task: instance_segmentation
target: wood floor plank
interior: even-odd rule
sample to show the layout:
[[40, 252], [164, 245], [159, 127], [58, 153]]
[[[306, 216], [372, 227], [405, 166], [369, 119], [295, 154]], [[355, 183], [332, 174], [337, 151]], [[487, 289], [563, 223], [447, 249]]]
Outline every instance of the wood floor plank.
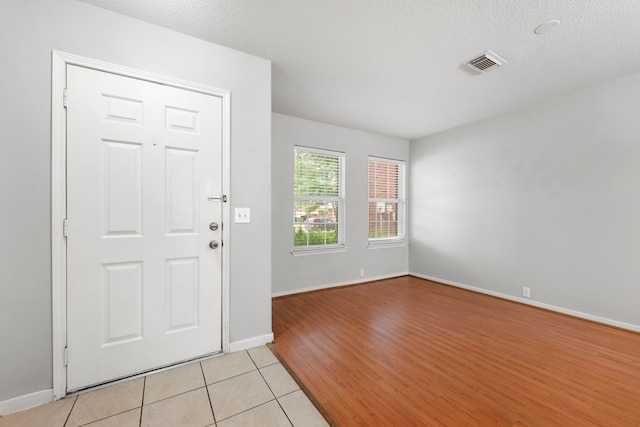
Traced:
[[338, 426], [455, 426], [459, 425], [498, 426], [640, 426], [640, 334], [615, 328], [409, 276], [277, 298], [273, 299], [273, 325], [276, 342], [270, 346]]

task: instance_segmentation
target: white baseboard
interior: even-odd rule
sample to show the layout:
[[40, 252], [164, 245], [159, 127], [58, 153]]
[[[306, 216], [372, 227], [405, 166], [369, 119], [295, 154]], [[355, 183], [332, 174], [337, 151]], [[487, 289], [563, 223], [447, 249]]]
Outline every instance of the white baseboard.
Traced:
[[372, 277], [363, 278], [358, 280], [353, 281], [339, 282], [330, 284], [326, 284], [296, 289], [294, 290], [272, 293], [272, 298], [277, 297], [312, 291], [326, 289], [336, 287], [360, 284], [363, 283], [387, 279], [409, 275], [411, 273], [405, 272], [401, 272], [387, 275]]
[[630, 324], [574, 310], [536, 301], [526, 298], [518, 297], [489, 290], [459, 283], [431, 276], [414, 273], [409, 273], [410, 275], [439, 283], [489, 295], [508, 300], [514, 301], [536, 307], [541, 308], [575, 317], [584, 319], [636, 332], [640, 332], [640, 325]]
[[53, 401], [53, 389], [52, 389], [35, 392], [27, 395], [20, 396], [4, 401], [0, 401], [0, 416], [3, 416], [35, 407], [44, 404], [49, 403]]
[[270, 333], [262, 336], [253, 337], [245, 340], [237, 341], [230, 343], [230, 351], [231, 353], [248, 349], [259, 346], [264, 345], [268, 343], [273, 342], [274, 338], [274, 334]]
[[[35, 407], [44, 404], [52, 402], [54, 396], [53, 389], [49, 389], [14, 398], [4, 401], [0, 401], [0, 417]], [[236, 352], [263, 345], [271, 342], [275, 339], [273, 333], [268, 334], [230, 343], [230, 352]]]

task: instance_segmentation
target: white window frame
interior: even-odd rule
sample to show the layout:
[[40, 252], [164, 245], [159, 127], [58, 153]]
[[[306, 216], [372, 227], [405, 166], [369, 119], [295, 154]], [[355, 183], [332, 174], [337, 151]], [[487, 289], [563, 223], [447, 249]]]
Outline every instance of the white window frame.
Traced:
[[[345, 180], [346, 174], [345, 169], [346, 157], [344, 152], [334, 151], [298, 145], [294, 145], [292, 160], [294, 161], [293, 175], [295, 180], [295, 153], [298, 151], [334, 156], [338, 159], [338, 197], [326, 196], [314, 196], [308, 195], [302, 196], [293, 194], [293, 207], [295, 207], [297, 201], [331, 201], [336, 203], [338, 208], [337, 223], [338, 240], [337, 244], [330, 244], [306, 246], [295, 246], [294, 243], [295, 236], [293, 234], [291, 240], [293, 248], [292, 255], [304, 255], [331, 252], [342, 251], [346, 251], [346, 234], [345, 219], [346, 191]], [[295, 214], [292, 219], [294, 234], [296, 229]]]
[[397, 203], [398, 209], [397, 228], [397, 235], [389, 237], [368, 237], [368, 247], [380, 247], [386, 245], [404, 245], [408, 244], [407, 231], [406, 194], [406, 163], [405, 161], [373, 156], [369, 156], [367, 164], [367, 195], [369, 195], [370, 176], [369, 167], [371, 161], [398, 165], [398, 178], [397, 182], [398, 188], [398, 198], [376, 198], [368, 197], [367, 210], [367, 230], [369, 230], [369, 203], [376, 203], [385, 204], [388, 203]]

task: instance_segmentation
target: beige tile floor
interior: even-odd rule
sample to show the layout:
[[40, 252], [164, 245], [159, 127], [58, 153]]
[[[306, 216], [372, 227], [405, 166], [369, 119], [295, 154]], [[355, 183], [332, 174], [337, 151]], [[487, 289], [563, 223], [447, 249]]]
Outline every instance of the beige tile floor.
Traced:
[[133, 426], [154, 427], [173, 426], [177, 427], [202, 426], [234, 427], [245, 426], [285, 426], [304, 427], [329, 426], [324, 419], [285, 369], [265, 345], [251, 349], [189, 364], [84, 393], [25, 411], [0, 417], [0, 427], [77, 427], [81, 426], [102, 427], [126, 427]]

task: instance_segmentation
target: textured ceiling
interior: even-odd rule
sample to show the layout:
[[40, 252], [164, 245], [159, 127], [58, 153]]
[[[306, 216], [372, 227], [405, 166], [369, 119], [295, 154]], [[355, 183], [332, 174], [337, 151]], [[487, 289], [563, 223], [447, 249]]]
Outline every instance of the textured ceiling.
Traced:
[[[273, 111], [322, 122], [408, 139], [413, 139], [521, 107], [536, 101], [597, 83], [640, 71], [640, 0], [237, 0], [81, 0], [88, 3], [273, 61]], [[478, 76], [464, 70], [461, 64], [488, 50], [492, 50], [507, 60], [508, 64]], [[555, 18], [562, 23], [549, 33], [537, 35], [532, 31], [541, 23]]]

